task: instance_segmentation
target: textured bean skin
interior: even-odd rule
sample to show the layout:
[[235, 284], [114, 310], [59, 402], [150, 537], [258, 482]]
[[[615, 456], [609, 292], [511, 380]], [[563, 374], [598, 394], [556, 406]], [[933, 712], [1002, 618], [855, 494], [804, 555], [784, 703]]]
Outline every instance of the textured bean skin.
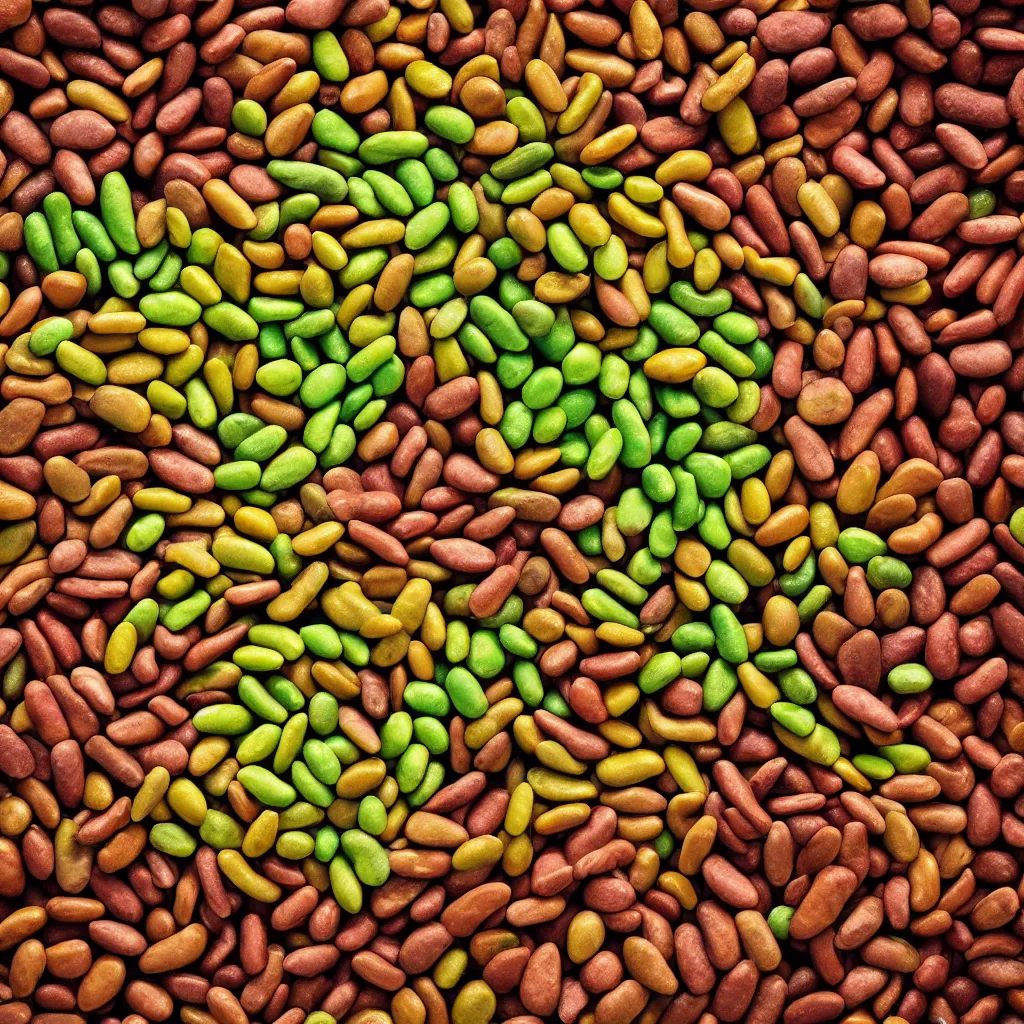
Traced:
[[467, 1024], [480, 1022], [817, 1024], [850, 1016], [897, 1023], [1013, 1021], [1020, 1012], [1024, 748], [1024, 454], [1021, 218], [1024, 37], [1011, 4], [678, 5], [674, 0], [532, 0], [392, 6], [385, 0], [37, 5], [8, 0], [0, 19], [0, 1024], [212, 1019], [220, 1024]]

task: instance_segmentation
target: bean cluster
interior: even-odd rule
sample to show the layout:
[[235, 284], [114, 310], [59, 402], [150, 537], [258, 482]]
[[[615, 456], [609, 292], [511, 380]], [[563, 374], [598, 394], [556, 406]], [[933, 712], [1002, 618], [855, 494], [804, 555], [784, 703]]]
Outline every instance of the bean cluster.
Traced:
[[286, 0], [135, 0], [131, 5], [3, 0], [0, 20], [0, 1024], [542, 1024], [1014, 1024], [1024, 1013], [1024, 187], [1024, 25], [1010, 2], [635, 0]]

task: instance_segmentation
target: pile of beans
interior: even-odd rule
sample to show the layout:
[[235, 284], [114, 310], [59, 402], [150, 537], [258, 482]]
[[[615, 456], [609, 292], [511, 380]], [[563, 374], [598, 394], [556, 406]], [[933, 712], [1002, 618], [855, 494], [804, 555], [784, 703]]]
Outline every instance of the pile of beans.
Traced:
[[1024, 25], [1011, 4], [590, 0], [286, 0], [135, 0], [131, 3], [0, 4], [0, 970], [0, 1024], [543, 1024], [1016, 1024], [1024, 1014], [1024, 155]]

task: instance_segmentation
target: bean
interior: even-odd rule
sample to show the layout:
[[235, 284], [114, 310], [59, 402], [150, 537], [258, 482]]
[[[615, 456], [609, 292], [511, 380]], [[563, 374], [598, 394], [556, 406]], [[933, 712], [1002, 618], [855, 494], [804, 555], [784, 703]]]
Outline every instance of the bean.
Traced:
[[881, 1017], [989, 1020], [1016, 1009], [1018, 789], [1022, 439], [1016, 325], [1021, 285], [1016, 151], [1008, 127], [1021, 116], [1017, 33], [1000, 9], [690, 10], [641, 1], [605, 13], [532, 0], [493, 11], [483, 24], [459, 1], [405, 14], [373, 0], [317, 8], [296, 0], [285, 10], [52, 9], [7, 11], [13, 47], [0, 50], [6, 152], [3, 277], [4, 380], [0, 624], [3, 925], [13, 1021], [63, 1011], [210, 1015], [217, 1020], [448, 1019], [687, 1019], [821, 1021], [865, 1005]]

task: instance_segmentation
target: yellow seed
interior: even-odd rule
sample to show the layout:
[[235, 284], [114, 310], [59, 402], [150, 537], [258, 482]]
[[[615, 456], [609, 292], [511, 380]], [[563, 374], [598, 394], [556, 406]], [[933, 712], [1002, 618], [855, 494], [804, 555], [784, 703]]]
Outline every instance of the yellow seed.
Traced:
[[800, 206], [819, 234], [826, 238], [834, 237], [840, 226], [840, 213], [833, 199], [820, 183], [806, 180], [797, 190], [797, 200]]
[[527, 85], [543, 108], [554, 113], [560, 113], [566, 110], [568, 103], [564, 90], [558, 77], [549, 64], [542, 60], [535, 58], [528, 62], [525, 71], [525, 77]]
[[706, 364], [706, 356], [697, 349], [685, 348], [669, 348], [661, 351], [650, 357], [645, 361], [643, 369], [647, 377], [662, 383], [685, 383], [694, 377]]
[[[117, 95], [98, 83], [77, 79], [67, 83], [65, 90], [68, 100], [80, 108], [96, 111], [116, 123], [128, 122], [131, 117], [131, 108]], [[139, 68], [136, 73], [143, 69]]]
[[701, 105], [705, 110], [716, 113], [723, 110], [752, 82], [757, 70], [756, 62], [750, 54], [744, 53], [736, 60], [734, 64], [711, 85], [707, 89], [702, 98]]
[[256, 227], [258, 220], [248, 203], [226, 182], [217, 178], [212, 178], [203, 185], [202, 193], [204, 198], [226, 223], [239, 230], [251, 230]]
[[615, 192], [608, 198], [608, 208], [609, 214], [616, 222], [646, 238], [658, 239], [666, 235], [666, 228], [660, 219], [636, 206], [623, 193]]
[[587, 166], [592, 166], [607, 162], [634, 142], [638, 134], [635, 126], [628, 124], [623, 124], [609, 130], [600, 135], [589, 143], [582, 151], [580, 155], [580, 161]]
[[238, 850], [221, 850], [217, 856], [218, 866], [225, 876], [240, 890], [247, 895], [261, 902], [268, 903], [275, 903], [280, 899], [281, 890], [278, 885], [255, 871]]

